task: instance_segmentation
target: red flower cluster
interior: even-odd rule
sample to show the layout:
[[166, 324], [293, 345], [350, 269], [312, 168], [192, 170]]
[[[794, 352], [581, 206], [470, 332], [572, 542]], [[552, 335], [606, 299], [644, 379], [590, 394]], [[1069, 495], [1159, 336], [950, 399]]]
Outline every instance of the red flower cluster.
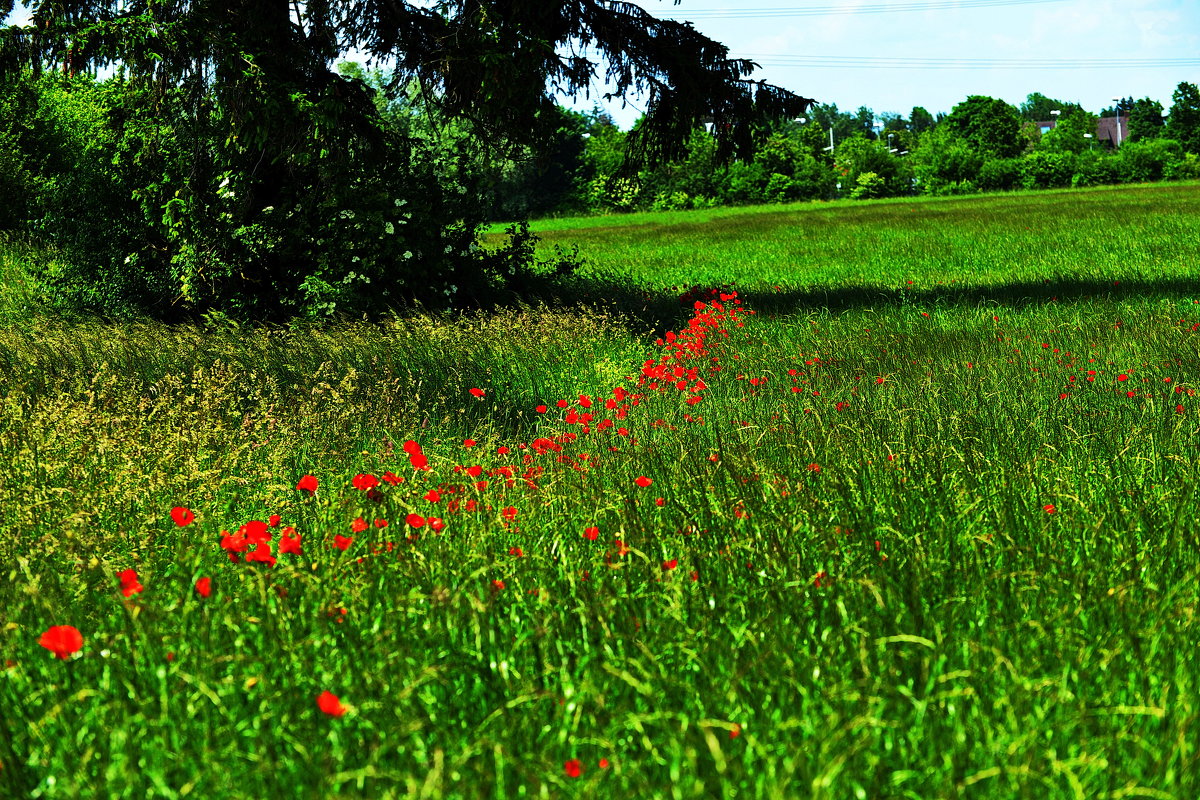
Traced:
[[260, 563], [273, 567], [277, 562], [277, 555], [292, 554], [301, 555], [301, 543], [300, 536], [292, 526], [281, 528], [276, 553], [272, 552], [273, 528], [281, 524], [281, 518], [277, 515], [271, 515], [269, 524], [260, 520], [253, 520], [242, 525], [233, 534], [223, 530], [219, 546], [226, 551], [230, 560], [234, 562]]

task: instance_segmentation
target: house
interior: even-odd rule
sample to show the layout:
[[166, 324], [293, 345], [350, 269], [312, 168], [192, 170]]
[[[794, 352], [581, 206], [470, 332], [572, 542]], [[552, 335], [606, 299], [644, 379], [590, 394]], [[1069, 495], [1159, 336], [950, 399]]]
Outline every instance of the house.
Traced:
[[[1097, 141], [1111, 147], [1115, 147], [1129, 138], [1129, 119], [1128, 114], [1120, 117], [1105, 117], [1098, 120], [1096, 135]], [[1118, 131], [1118, 119], [1120, 127]]]
[[[1095, 141], [1106, 146], [1114, 148], [1128, 139], [1129, 135], [1129, 115], [1121, 115], [1120, 120], [1120, 131], [1118, 136], [1116, 117], [1106, 117], [1098, 119], [1097, 128], [1095, 134]], [[1043, 135], [1056, 126], [1058, 119], [1047, 121], [1040, 121], [1035, 124]]]

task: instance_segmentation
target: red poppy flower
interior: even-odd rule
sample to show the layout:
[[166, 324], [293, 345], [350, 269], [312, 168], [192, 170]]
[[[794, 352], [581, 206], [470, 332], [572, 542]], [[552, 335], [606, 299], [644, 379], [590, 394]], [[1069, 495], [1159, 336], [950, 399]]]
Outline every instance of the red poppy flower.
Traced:
[[417, 453], [410, 456], [409, 460], [411, 465], [414, 469], [423, 470], [429, 469], [428, 463], [428, 458], [422, 453]]
[[314, 494], [318, 487], [318, 482], [314, 475], [306, 475], [301, 478], [296, 487], [297, 490], [307, 491]]
[[441, 494], [436, 490], [431, 490], [423, 496], [425, 500], [435, 503], [439, 502], [441, 498]]
[[195, 584], [195, 591], [203, 598], [208, 598], [211, 594], [211, 578], [207, 577], [200, 577]]
[[582, 763], [579, 759], [575, 758], [564, 762], [564, 773], [570, 778], [578, 778], [582, 773], [583, 768]]
[[259, 543], [255, 549], [244, 556], [246, 562], [254, 562], [266, 564], [268, 566], [274, 566], [278, 560], [272, 555], [269, 541], [264, 541]]
[[1048, 514], [1054, 514], [1057, 510], [1055, 504], [1047, 504], [1043, 506], [1044, 512]]
[[132, 569], [128, 569], [117, 573], [117, 576], [120, 581], [122, 595], [127, 598], [134, 594], [142, 592], [144, 588], [138, 579], [136, 571]]
[[376, 518], [373, 523], [375, 527], [380, 529], [388, 527], [389, 523], [386, 519]]
[[240, 527], [238, 532], [240, 536], [244, 537], [248, 543], [256, 545], [260, 543], [269, 541], [271, 536], [266, 523], [260, 520], [253, 520], [246, 523]]
[[511, 506], [503, 508], [501, 514], [506, 521], [512, 522], [517, 516], [518, 512], [516, 508]]
[[473, 447], [477, 444], [476, 440], [467, 438], [463, 440], [463, 446], [467, 448]]
[[494, 579], [491, 583], [493, 590], [497, 591], [505, 589], [505, 584], [503, 580], [499, 579]]
[[281, 531], [281, 537], [279, 542], [278, 551], [280, 555], [287, 554], [301, 554], [301, 547], [300, 536], [296, 533], [295, 529], [289, 526], [285, 528]]
[[342, 551], [346, 551], [353, 542], [353, 537], [346, 537], [340, 534], [335, 534], [332, 546]]
[[281, 516], [277, 514], [272, 514], [268, 519], [267, 523], [269, 527], [276, 527], [280, 524], [282, 520]]
[[410, 527], [419, 528], [425, 525], [427, 521], [425, 517], [414, 513], [410, 513], [406, 517], [405, 521]]
[[591, 541], [595, 541], [598, 537], [599, 533], [598, 527], [594, 526], [585, 529], [583, 533], [584, 537]]
[[317, 698], [317, 705], [320, 711], [328, 715], [336, 717], [342, 717], [346, 712], [346, 707], [342, 704], [337, 696], [326, 689]]
[[82, 648], [83, 638], [80, 632], [75, 627], [68, 625], [64, 626], [53, 626], [46, 630], [39, 639], [39, 644], [53, 653], [60, 659], [64, 660]]
[[645, 476], [640, 476], [635, 479], [635, 484], [639, 487], [643, 488], [647, 488], [654, 483], [652, 479]]
[[484, 390], [477, 388], [471, 388], [469, 391], [470, 394], [477, 398], [482, 398], [485, 394]]
[[181, 527], [189, 525], [194, 521], [195, 517], [194, 513], [186, 507], [176, 507], [171, 510], [171, 516], [176, 525]]
[[391, 485], [395, 486], [403, 482], [403, 478], [396, 475], [390, 471], [383, 473], [382, 479]]
[[360, 533], [366, 530], [369, 526], [367, 522], [360, 516], [351, 523], [351, 529], [353, 533]]
[[610, 763], [607, 758], [601, 758], [598, 763], [599, 769], [607, 769]]
[[546, 405], [539, 405], [534, 408], [537, 413], [546, 413], [548, 409]]
[[444, 522], [441, 518], [433, 517], [428, 518], [428, 524], [431, 529], [436, 532], [440, 532], [445, 526]]
[[378, 485], [380, 481], [372, 474], [357, 474], [352, 480], [352, 485], [357, 489], [361, 491], [366, 491]]
[[662, 562], [661, 568], [665, 571], [674, 570], [678, 565], [678, 559], [671, 559], [671, 560]]
[[524, 554], [521, 548], [513, 546], [508, 552], [510, 556], [518, 557], [522, 557]]

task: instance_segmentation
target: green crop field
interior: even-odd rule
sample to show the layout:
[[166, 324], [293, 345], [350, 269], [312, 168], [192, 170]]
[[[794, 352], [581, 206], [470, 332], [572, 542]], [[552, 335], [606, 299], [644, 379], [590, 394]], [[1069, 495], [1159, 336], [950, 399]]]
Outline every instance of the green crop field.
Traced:
[[12, 239], [0, 249], [0, 797], [1080, 798], [1198, 798], [1200, 782], [1200, 185], [1172, 185], [980, 198], [831, 204], [554, 220], [535, 224], [547, 249], [577, 245], [587, 264], [554, 290], [570, 302], [455, 316], [426, 313], [324, 326], [164, 325], [57, 318], [41, 310], [28, 266], [55, 255]]

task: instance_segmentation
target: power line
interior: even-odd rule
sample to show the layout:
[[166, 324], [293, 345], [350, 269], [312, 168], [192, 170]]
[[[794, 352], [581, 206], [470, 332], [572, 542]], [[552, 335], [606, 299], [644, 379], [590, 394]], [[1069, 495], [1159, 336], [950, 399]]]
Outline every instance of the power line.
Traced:
[[883, 57], [873, 56], [762, 54], [747, 53], [738, 55], [764, 66], [823, 68], [965, 70], [998, 69], [1076, 70], [1117, 69], [1125, 70], [1192, 67], [1200, 66], [1200, 57], [1170, 58], [1115, 58], [1047, 59], [1034, 58], [1012, 59], [993, 58], [987, 59], [917, 57]]
[[735, 8], [717, 9], [661, 10], [651, 7], [646, 10], [661, 18], [677, 20], [738, 19], [757, 19], [791, 17], [852, 15], [903, 12], [942, 11], [1038, 5], [1045, 5], [1064, 2], [1064, 0], [905, 0], [897, 3], [886, 3], [876, 2], [850, 7], [832, 5], [818, 6], [801, 6], [770, 8]]

